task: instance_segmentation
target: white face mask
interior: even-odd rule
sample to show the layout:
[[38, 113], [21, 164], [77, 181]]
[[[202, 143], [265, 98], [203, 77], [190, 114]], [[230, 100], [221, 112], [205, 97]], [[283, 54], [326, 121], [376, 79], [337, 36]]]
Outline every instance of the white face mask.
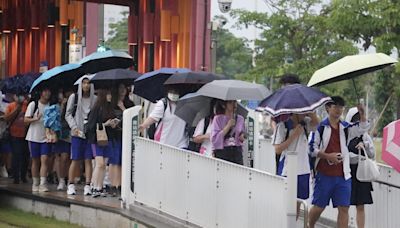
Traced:
[[169, 99], [174, 102], [178, 101], [179, 99], [179, 94], [172, 93], [168, 93], [168, 99]]

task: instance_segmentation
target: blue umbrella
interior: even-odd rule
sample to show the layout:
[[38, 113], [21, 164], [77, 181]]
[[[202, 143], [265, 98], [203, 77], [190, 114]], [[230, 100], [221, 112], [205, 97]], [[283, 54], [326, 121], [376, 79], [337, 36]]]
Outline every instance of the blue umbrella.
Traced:
[[186, 73], [191, 71], [186, 68], [161, 68], [158, 70], [146, 73], [141, 76], [135, 80], [134, 85], [134, 89], [133, 93], [137, 94], [137, 95], [146, 99], [152, 102], [155, 102], [160, 99], [164, 97], [165, 94], [164, 83], [171, 75], [178, 73]]
[[260, 104], [258, 110], [262, 110], [265, 111], [274, 117], [286, 114], [300, 114], [312, 112], [312, 111], [330, 101], [332, 101], [330, 97], [316, 89], [299, 84], [293, 84], [285, 87], [275, 92], [263, 100]]
[[77, 64], [66, 64], [64, 65], [58, 66], [51, 69], [45, 72], [38, 78], [34, 81], [31, 87], [30, 92], [31, 94], [34, 89], [46, 84], [51, 86], [53, 88], [60, 86], [72, 86], [72, 85], [82, 74], [80, 67], [82, 67], [81, 66]]
[[113, 50], [109, 50], [102, 52], [95, 52], [81, 59], [78, 63], [82, 65], [82, 70], [86, 73], [93, 74], [102, 71], [121, 68], [125, 69], [133, 66], [134, 62], [132, 56], [128, 55], [127, 53]]

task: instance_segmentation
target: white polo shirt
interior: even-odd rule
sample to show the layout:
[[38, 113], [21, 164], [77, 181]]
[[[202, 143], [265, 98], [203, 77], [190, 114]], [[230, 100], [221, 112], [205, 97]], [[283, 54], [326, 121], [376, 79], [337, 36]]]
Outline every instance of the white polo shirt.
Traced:
[[40, 120], [31, 123], [27, 132], [26, 138], [24, 138], [28, 141], [39, 143], [45, 143], [46, 141], [46, 137], [44, 124], [43, 120], [44, 112], [45, 108], [49, 106], [49, 104], [43, 104], [39, 101], [37, 102], [38, 104], [38, 109], [37, 107], [35, 113], [33, 113], [35, 108], [35, 102], [33, 101], [31, 102], [30, 102], [27, 108], [27, 110], [25, 114], [25, 117], [30, 117], [38, 115], [39, 113], [43, 116], [41, 116]]

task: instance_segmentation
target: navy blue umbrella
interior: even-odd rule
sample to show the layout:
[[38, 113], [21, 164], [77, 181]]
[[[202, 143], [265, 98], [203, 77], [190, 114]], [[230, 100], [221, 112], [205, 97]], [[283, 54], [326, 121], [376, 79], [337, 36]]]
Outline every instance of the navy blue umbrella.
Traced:
[[258, 110], [261, 110], [265, 111], [274, 117], [286, 114], [299, 114], [308, 113], [313, 111], [331, 100], [331, 98], [317, 89], [309, 87], [299, 84], [293, 84], [285, 87], [275, 92], [263, 100], [260, 104]]
[[143, 74], [142, 76], [135, 80], [134, 85], [134, 89], [133, 93], [150, 101], [154, 103], [165, 96], [164, 82], [172, 75], [178, 73], [186, 73], [191, 71], [186, 68], [161, 68], [158, 70], [154, 71]]
[[107, 87], [121, 83], [128, 85], [132, 85], [136, 79], [140, 77], [142, 74], [132, 70], [122, 69], [111, 69], [113, 70], [102, 71], [95, 74], [93, 78], [90, 79], [91, 82], [95, 84], [95, 86], [99, 86], [103, 85]]

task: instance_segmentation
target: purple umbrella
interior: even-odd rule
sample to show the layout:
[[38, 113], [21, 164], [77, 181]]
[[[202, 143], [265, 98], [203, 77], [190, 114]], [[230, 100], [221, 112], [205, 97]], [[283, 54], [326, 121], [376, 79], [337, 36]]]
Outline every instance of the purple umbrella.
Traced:
[[285, 114], [298, 114], [307, 113], [311, 112], [330, 101], [331, 101], [331, 98], [317, 89], [309, 87], [299, 84], [293, 84], [285, 87], [275, 92], [263, 100], [260, 104], [258, 110], [266, 111], [267, 112], [274, 117], [276, 117]]

